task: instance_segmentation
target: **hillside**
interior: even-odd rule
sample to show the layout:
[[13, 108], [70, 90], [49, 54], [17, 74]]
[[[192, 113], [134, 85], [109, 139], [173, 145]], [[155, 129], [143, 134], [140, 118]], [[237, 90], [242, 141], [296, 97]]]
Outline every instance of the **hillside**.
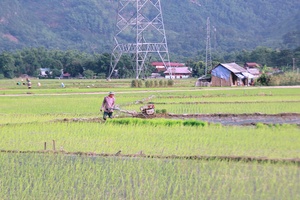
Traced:
[[[271, 2], [263, 0], [241, 1], [235, 0], [229, 1], [217, 0], [213, 1], [201, 0], [161, 0], [169, 50], [173, 56], [186, 57], [194, 56], [205, 48], [206, 32], [206, 18], [210, 18], [212, 33], [211, 37], [212, 49], [221, 52], [229, 52], [244, 49], [252, 49], [258, 46], [266, 46], [276, 48], [294, 48], [300, 46], [300, 27], [299, 18], [300, 2], [296, 0], [279, 0]], [[112, 38], [114, 31], [117, 8], [117, 0], [5, 0], [1, 0], [0, 5], [0, 51], [42, 46], [53, 49], [77, 49], [81, 51], [102, 53], [112, 51]]]

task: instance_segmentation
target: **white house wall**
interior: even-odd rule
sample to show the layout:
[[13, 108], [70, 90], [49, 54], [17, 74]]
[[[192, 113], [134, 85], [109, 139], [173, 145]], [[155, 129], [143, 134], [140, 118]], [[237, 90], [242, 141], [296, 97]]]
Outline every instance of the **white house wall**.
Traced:
[[177, 76], [178, 75], [173, 76], [175, 75], [169, 76], [171, 75], [165, 75], [165, 78], [168, 79], [184, 79], [189, 78], [189, 75], [179, 75]]

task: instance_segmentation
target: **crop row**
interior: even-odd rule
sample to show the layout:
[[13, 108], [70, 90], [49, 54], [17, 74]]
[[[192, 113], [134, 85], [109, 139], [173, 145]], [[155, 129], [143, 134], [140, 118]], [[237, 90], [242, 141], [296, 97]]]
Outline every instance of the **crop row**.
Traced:
[[[223, 99], [209, 98], [205, 98], [205, 101], [196, 98], [192, 99], [180, 99], [172, 100], [165, 98], [156, 98], [155, 94], [151, 93], [146, 94], [124, 94], [116, 95], [116, 103], [122, 110], [132, 110], [139, 111], [140, 106], [152, 102], [157, 102], [156, 107], [158, 110], [165, 109], [170, 113], [175, 113], [179, 114], [188, 113], [253, 113], [257, 112], [271, 114], [289, 112], [300, 112], [300, 102], [298, 101], [298, 97], [290, 97], [282, 98], [282, 102], [277, 99], [265, 99], [259, 102], [253, 101], [244, 101], [243, 98], [236, 98], [239, 103], [235, 103], [233, 98]], [[99, 116], [99, 111], [104, 95], [98, 95], [92, 94], [88, 95], [82, 94], [77, 95], [33, 96], [8, 96], [0, 98], [0, 108], [2, 116], [6, 115], [9, 119], [10, 115], [20, 114], [33, 115], [46, 115], [67, 115], [75, 117], [82, 116]], [[208, 103], [213, 102], [213, 105]], [[148, 98], [153, 96], [155, 98]]]
[[0, 154], [0, 188], [0, 199], [7, 199], [225, 199], [299, 199], [300, 176], [298, 167], [294, 165], [268, 164], [263, 165], [256, 163], [248, 164], [241, 162], [236, 163], [216, 160], [207, 162], [207, 161], [176, 160], [103, 158], [54, 155], [22, 154]]
[[184, 97], [186, 96], [178, 96], [174, 97], [170, 96], [169, 97], [163, 96], [159, 96], [154, 99], [154, 102], [161, 103], [177, 103], [184, 102], [182, 103], [189, 102], [242, 102], [246, 103], [257, 102], [275, 102], [296, 101], [300, 101], [300, 93], [299, 96], [294, 95], [282, 96], [222, 96], [218, 97], [214, 96], [210, 97], [196, 96]]
[[[300, 148], [299, 127], [291, 125], [285, 125], [274, 127], [264, 126], [260, 126], [256, 128], [250, 127], [224, 127], [220, 125], [210, 125], [205, 124], [196, 126], [186, 125], [179, 124], [171, 120], [168, 122], [161, 122], [159, 119], [154, 120], [148, 123], [141, 122], [138, 124], [118, 124], [114, 122], [102, 124], [103, 123], [66, 122], [15, 124], [2, 125], [0, 132], [0, 143], [1, 149], [10, 150], [44, 150], [44, 142], [47, 142], [49, 150], [51, 148], [52, 140], [56, 140], [56, 148], [71, 152], [78, 152], [115, 153], [120, 150], [125, 154], [135, 154], [141, 150], [148, 155], [169, 155], [188, 156], [192, 155], [225, 156], [247, 156], [275, 158], [300, 158]], [[171, 125], [173, 122], [176, 126]]]

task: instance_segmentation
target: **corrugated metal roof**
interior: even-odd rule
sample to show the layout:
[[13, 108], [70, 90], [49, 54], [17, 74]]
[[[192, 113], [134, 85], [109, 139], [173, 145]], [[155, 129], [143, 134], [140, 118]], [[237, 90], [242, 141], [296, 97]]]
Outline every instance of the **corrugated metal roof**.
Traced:
[[254, 78], [254, 75], [251, 75], [253, 74], [246, 72], [241, 73], [247, 78], [251, 78], [249, 79]]
[[240, 74], [235, 74], [238, 78], [243, 79], [244, 77], [244, 75]]
[[255, 75], [259, 75], [260, 73], [258, 68], [248, 68], [247, 71], [252, 74]]
[[[170, 66], [173, 67], [182, 67], [186, 65], [182, 63], [173, 62], [170, 62]], [[152, 62], [151, 65], [154, 66], [164, 66], [164, 63], [162, 62]], [[168, 65], [168, 62], [165, 62], [166, 65]]]
[[247, 70], [237, 64], [233, 62], [234, 63], [220, 63], [219, 65], [223, 66], [224, 67], [230, 71], [234, 73], [248, 72], [247, 71]]
[[171, 73], [174, 74], [191, 74], [191, 71], [187, 68], [189, 67], [171, 67], [173, 68], [168, 68], [168, 70], [163, 73], [167, 74]]
[[245, 65], [247, 65], [249, 67], [255, 67], [259, 66], [257, 63], [253, 62], [246, 62]]

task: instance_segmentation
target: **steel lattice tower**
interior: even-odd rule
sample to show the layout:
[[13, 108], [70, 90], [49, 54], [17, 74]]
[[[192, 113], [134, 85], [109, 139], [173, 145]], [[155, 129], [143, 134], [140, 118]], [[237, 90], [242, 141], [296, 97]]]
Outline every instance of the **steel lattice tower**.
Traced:
[[205, 75], [207, 75], [207, 72], [212, 69], [212, 65], [211, 52], [211, 42], [210, 35], [211, 37], [210, 24], [210, 20], [208, 16], [207, 21], [207, 30], [206, 47], [206, 54], [205, 71]]
[[116, 26], [116, 32], [114, 36], [114, 46], [111, 57], [111, 64], [110, 73], [108, 79], [111, 77], [120, 59], [123, 54], [132, 54], [136, 64], [136, 79], [138, 79], [141, 74], [145, 69], [145, 64], [147, 56], [151, 53], [155, 53], [167, 68], [170, 66], [169, 55], [166, 36], [164, 26], [160, 0], [119, 0], [118, 5], [118, 10]]

